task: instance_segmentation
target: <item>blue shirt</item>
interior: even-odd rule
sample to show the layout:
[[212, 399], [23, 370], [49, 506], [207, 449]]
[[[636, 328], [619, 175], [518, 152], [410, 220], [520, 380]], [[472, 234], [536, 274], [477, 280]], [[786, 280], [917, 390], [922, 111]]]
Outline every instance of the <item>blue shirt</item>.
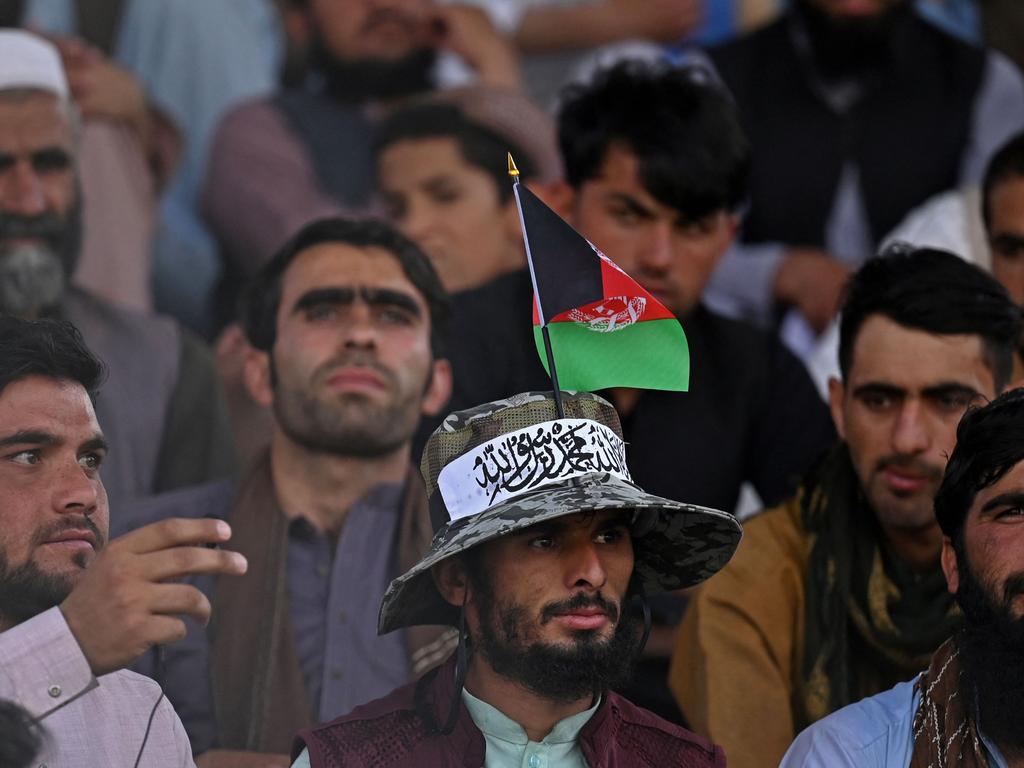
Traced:
[[[914, 691], [915, 679], [899, 684], [887, 691], [843, 708], [805, 729], [796, 739], [784, 757], [779, 768], [833, 768], [847, 766], [851, 768], [908, 768], [913, 752], [913, 718], [920, 702], [920, 695]], [[991, 768], [1007, 768], [1007, 763], [995, 746], [981, 734]]]
[[287, 566], [288, 589], [296, 652], [310, 699], [311, 710], [318, 721], [327, 721], [348, 713], [356, 706], [385, 695], [409, 681], [410, 673], [404, 630], [377, 636], [377, 613], [385, 591], [397, 571], [395, 544], [401, 514], [402, 484], [384, 484], [373, 488], [350, 509], [337, 540], [315, 529], [303, 518], [294, 518], [289, 527]]

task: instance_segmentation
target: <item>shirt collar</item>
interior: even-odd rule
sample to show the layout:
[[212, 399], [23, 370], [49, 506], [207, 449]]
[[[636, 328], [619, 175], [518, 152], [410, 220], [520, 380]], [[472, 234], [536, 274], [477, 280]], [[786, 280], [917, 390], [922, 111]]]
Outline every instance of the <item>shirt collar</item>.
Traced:
[[[475, 724], [486, 736], [519, 745], [526, 745], [530, 741], [522, 726], [488, 703], [475, 697], [463, 687], [462, 694], [463, 700]], [[559, 721], [541, 743], [546, 744], [556, 744], [573, 743], [578, 739], [580, 732], [600, 706], [601, 700], [599, 696], [593, 706], [588, 709]]]

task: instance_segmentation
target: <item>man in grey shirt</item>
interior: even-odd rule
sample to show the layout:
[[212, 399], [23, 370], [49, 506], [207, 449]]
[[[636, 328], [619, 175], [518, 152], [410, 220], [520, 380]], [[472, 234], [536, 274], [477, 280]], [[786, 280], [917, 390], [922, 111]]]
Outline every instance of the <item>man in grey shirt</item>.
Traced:
[[411, 465], [411, 439], [423, 414], [433, 414], [447, 403], [451, 386], [449, 364], [435, 354], [447, 300], [433, 267], [420, 249], [383, 222], [324, 219], [302, 228], [261, 271], [244, 298], [243, 324], [253, 349], [245, 364], [245, 381], [255, 400], [273, 410], [272, 441], [235, 486], [221, 484], [178, 493], [135, 511], [136, 520], [159, 518], [171, 512], [228, 517], [239, 534], [235, 545], [252, 563], [246, 580], [203, 583], [219, 614], [209, 632], [195, 626], [183, 643], [167, 647], [162, 665], [152, 654], [139, 669], [160, 679], [180, 714], [203, 766], [241, 764], [258, 752], [284, 763], [294, 733], [317, 722], [329, 720], [404, 683], [443, 660], [454, 645], [452, 633], [442, 628], [414, 628], [382, 638], [375, 636], [376, 608], [391, 579], [420, 558], [429, 546], [432, 530], [422, 482]]

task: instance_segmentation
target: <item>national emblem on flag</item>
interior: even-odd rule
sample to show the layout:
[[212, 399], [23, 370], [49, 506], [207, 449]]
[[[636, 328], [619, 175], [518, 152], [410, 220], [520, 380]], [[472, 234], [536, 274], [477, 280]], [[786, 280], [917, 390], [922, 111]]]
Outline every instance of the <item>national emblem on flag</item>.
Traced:
[[626, 387], [686, 391], [689, 383], [689, 350], [684, 330], [674, 315], [605, 255], [582, 236], [518, 181], [514, 186], [534, 289], [534, 333], [539, 355], [550, 376], [551, 372], [543, 335], [546, 327], [560, 389], [590, 391], [613, 387]]

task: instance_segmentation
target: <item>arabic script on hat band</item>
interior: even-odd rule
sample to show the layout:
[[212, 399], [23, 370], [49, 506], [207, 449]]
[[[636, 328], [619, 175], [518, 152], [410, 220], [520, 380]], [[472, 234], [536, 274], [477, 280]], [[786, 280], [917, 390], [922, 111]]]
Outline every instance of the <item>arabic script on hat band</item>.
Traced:
[[504, 434], [478, 446], [446, 465], [438, 476], [438, 488], [452, 520], [473, 516], [493, 506], [539, 488], [573, 478], [595, 473], [607, 473], [627, 482], [631, 482], [625, 459], [625, 444], [613, 430], [596, 421], [584, 419], [563, 419], [545, 422]]

